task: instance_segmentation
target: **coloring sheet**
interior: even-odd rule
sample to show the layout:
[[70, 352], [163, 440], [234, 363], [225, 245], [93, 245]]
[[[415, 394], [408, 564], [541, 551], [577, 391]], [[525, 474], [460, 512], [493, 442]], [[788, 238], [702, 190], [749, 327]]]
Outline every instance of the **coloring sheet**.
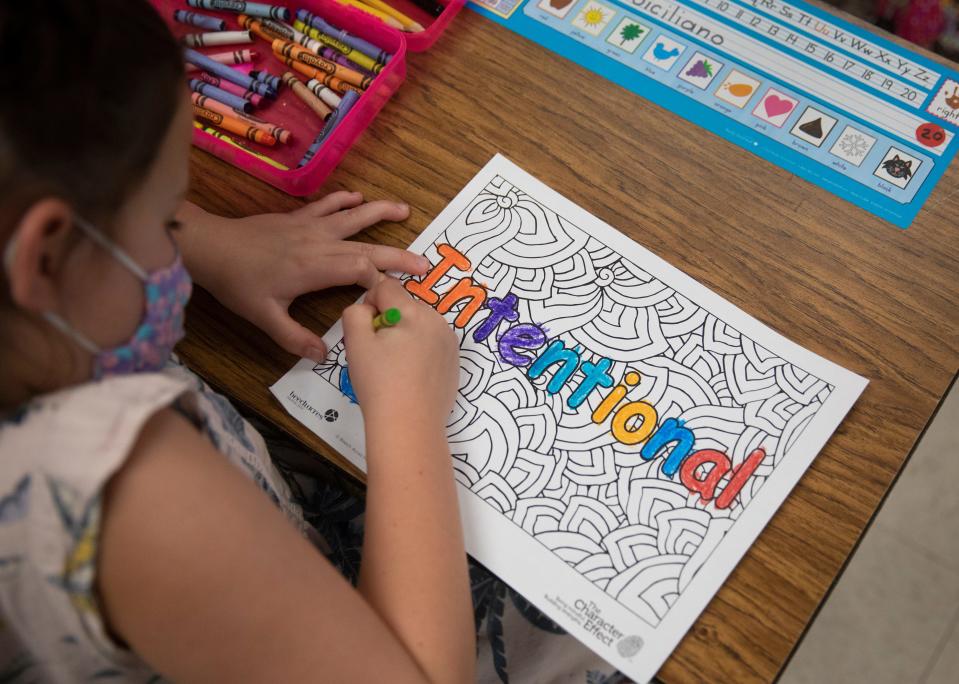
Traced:
[[959, 150], [959, 73], [801, 0], [471, 0], [471, 6], [483, 15], [721, 137], [903, 228], [908, 227]]
[[[426, 277], [406, 280], [406, 289], [444, 314], [461, 341], [460, 387], [448, 428], [468, 552], [586, 645], [640, 683], [651, 679], [764, 527], [864, 389], [864, 379], [792, 343], [555, 192], [502, 157], [494, 157], [410, 246], [434, 264]], [[302, 360], [271, 389], [287, 411], [365, 471], [363, 426], [360, 408], [353, 402], [339, 322], [324, 337], [331, 350], [324, 364]], [[397, 411], [414, 397], [397, 397]]]

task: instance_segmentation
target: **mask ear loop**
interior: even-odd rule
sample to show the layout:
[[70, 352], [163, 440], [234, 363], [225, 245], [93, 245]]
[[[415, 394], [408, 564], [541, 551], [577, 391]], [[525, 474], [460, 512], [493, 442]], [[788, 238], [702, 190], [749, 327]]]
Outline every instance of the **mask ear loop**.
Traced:
[[[60, 332], [70, 338], [84, 350], [95, 355], [101, 351], [98, 346], [68, 323], [62, 316], [52, 311], [43, 311], [42, 315], [44, 319]], [[3, 260], [3, 266], [8, 278], [12, 269], [16, 248], [16, 238], [11, 238], [4, 249]]]
[[138, 278], [145, 282], [149, 280], [149, 276], [147, 272], [128, 255], [125, 251], [104, 235], [95, 227], [84, 219], [79, 216], [74, 216], [75, 222], [91, 240], [107, 251], [118, 261]]

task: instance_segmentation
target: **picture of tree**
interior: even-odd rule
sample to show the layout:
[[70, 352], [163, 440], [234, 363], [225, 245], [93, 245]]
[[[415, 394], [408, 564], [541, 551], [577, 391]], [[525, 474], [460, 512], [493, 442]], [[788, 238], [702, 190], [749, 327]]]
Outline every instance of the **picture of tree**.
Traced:
[[633, 23], [624, 25], [620, 32], [620, 36], [621, 40], [620, 45], [624, 45], [628, 41], [634, 40], [640, 37], [645, 30], [640, 25]]

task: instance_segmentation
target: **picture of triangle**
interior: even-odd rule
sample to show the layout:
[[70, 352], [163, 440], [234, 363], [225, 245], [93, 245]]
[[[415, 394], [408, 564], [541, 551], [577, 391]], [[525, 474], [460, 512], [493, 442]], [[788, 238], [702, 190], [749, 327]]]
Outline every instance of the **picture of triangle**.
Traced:
[[822, 122], [822, 118], [820, 117], [803, 124], [799, 126], [799, 130], [814, 138], [821, 138], [823, 135]]

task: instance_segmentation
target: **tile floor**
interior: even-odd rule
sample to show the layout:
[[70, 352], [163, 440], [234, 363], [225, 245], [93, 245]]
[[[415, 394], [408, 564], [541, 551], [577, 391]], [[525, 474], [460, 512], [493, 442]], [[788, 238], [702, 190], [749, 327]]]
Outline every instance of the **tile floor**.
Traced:
[[886, 684], [959, 684], [959, 383], [955, 384], [822, 610], [779, 680], [781, 684]]

